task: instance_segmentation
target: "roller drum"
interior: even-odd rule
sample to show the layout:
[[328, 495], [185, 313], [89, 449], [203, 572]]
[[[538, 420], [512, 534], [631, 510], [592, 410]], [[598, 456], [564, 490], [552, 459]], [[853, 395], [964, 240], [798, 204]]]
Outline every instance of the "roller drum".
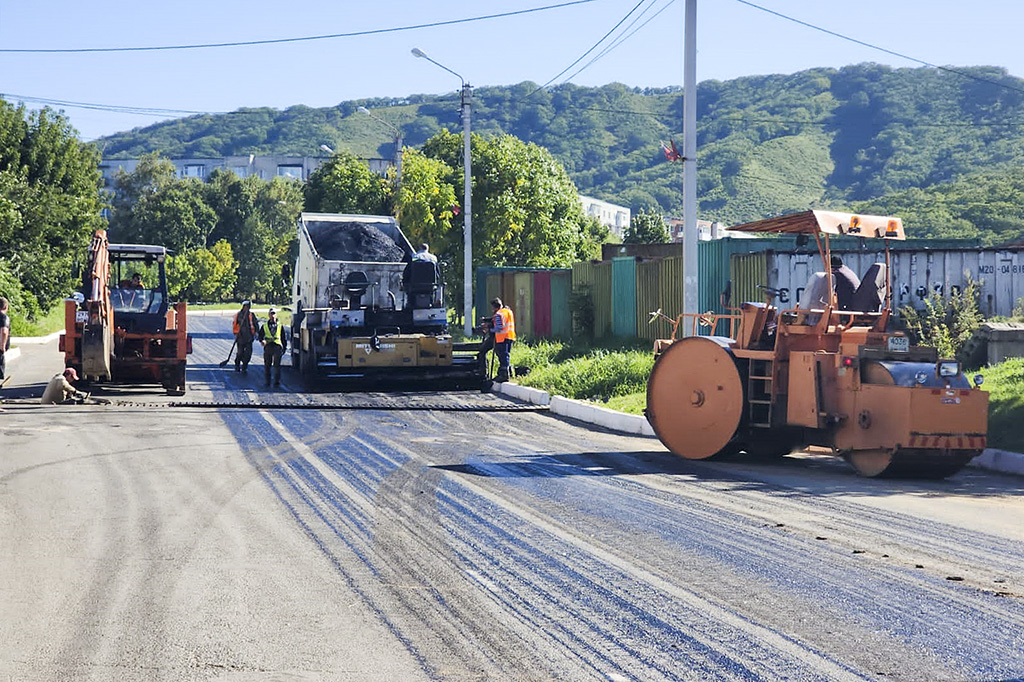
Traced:
[[647, 418], [659, 439], [671, 452], [688, 459], [706, 459], [725, 449], [736, 433], [742, 419], [744, 403], [743, 383], [733, 355], [726, 347], [709, 337], [688, 337], [672, 344], [655, 362], [647, 387]]

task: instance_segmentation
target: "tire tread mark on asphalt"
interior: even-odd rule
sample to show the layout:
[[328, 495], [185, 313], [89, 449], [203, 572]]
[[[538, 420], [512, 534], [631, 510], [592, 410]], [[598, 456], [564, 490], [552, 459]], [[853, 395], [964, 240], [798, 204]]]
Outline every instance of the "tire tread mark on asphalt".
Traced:
[[[406, 649], [426, 672], [431, 667], [412, 641], [406, 636], [370, 593], [361, 576], [345, 567], [349, 562], [344, 555], [350, 553], [359, 557], [358, 548], [353, 548], [326, 513], [312, 500], [309, 490], [294, 476], [282, 457], [295, 454], [294, 443], [289, 443], [256, 413], [226, 414], [222, 416], [241, 444], [249, 443], [249, 447], [244, 448], [245, 454], [271, 490], [307, 536], [367, 608]], [[273, 432], [278, 438], [271, 438], [268, 432]], [[269, 428], [258, 428], [262, 422]]]
[[[912, 640], [926, 649], [933, 643], [926, 633], [934, 633], [940, 642], [945, 620], [954, 625], [963, 617], [976, 625], [966, 629], [988, 633], [994, 645], [1002, 644], [1002, 651], [1014, 651], [1012, 632], [1020, 632], [1020, 614], [1011, 611], [1005, 601], [963, 590], [939, 580], [896, 569], [875, 569], [882, 574], [869, 582], [876, 587], [876, 594], [867, 594], [862, 583], [850, 580], [850, 575], [829, 565], [826, 572], [812, 568], [812, 561], [805, 567], [795, 566], [784, 574], [786, 579], [775, 579], [780, 588], [793, 590], [794, 586], [785, 584], [802, 571], [810, 570], [815, 579], [827, 580], [827, 590], [819, 586], [809, 592], [837, 593], [845, 605], [861, 604], [860, 611], [867, 627], [876, 626], [880, 615], [889, 622], [884, 626], [895, 636], [903, 637], [897, 624], [909, 623], [906, 629], [918, 633]], [[796, 557], [824, 550], [786, 538], [774, 539], [782, 545], [769, 557], [751, 548], [763, 549], [763, 540], [750, 525], [734, 518], [728, 532], [716, 533], [712, 540], [700, 537], [691, 538], [709, 548], [720, 547], [713, 552], [747, 552], [751, 557], [747, 561], [730, 560], [736, 566], [764, 564], [791, 565]], [[650, 496], [639, 492], [637, 507], [644, 508], [655, 502], [677, 513], [693, 513], [693, 508], [704, 508], [696, 524], [722, 524], [729, 513], [724, 513], [704, 499], [687, 499], [685, 495], [667, 495], [663, 489]], [[535, 485], [536, 479], [554, 481], [561, 477], [554, 462], [534, 462], [520, 465], [512, 460], [490, 465], [500, 467], [500, 474], [514, 481], [529, 481]], [[590, 474], [583, 478], [599, 486], [624, 487], [642, 485], [634, 480]], [[838, 566], [863, 574], [869, 570], [844, 553], [832, 550], [829, 559]], [[908, 587], [916, 592], [915, 598], [926, 607], [921, 610], [899, 608], [901, 592]], [[974, 666], [985, 670], [992, 662], [991, 655], [971, 651]], [[658, 512], [655, 516], [663, 526], [685, 528], [689, 525]], [[958, 667], [962, 651], [956, 656], [946, 655], [948, 664]], [[719, 536], [735, 536], [740, 542], [722, 540]], [[588, 498], [574, 489], [572, 498]], [[949, 601], [954, 602], [951, 615], [945, 608]], [[895, 579], [892, 589], [882, 583]], [[601, 499], [601, 495], [596, 490], [590, 497]], [[798, 594], [807, 594], [809, 590], [804, 588]], [[921, 591], [928, 600], [921, 600]], [[858, 589], [850, 589], [856, 582]]]

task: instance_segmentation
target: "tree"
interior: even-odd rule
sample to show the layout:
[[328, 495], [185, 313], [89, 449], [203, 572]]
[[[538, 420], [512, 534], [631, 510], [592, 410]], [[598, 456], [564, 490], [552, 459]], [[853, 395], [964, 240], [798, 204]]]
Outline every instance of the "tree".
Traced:
[[169, 258], [168, 269], [168, 288], [172, 298], [200, 301], [216, 301], [225, 300], [232, 292], [235, 282], [238, 263], [235, 259], [230, 244], [225, 240], [219, 240], [210, 249], [200, 248], [185, 251]]
[[458, 205], [452, 180], [455, 176], [454, 170], [442, 161], [428, 157], [415, 149], [405, 149], [403, 157], [403, 169], [402, 182], [397, 193], [395, 203], [396, 215], [404, 232], [414, 246], [423, 243], [428, 243], [435, 254], [440, 254], [442, 271], [447, 280], [455, 255], [461, 253], [462, 243], [461, 232], [453, 227]]
[[669, 241], [669, 234], [664, 220], [660, 214], [653, 212], [647, 212], [642, 209], [631, 217], [630, 224], [624, 234], [623, 243], [628, 244], [645, 244], [664, 243]]
[[330, 159], [311, 174], [305, 186], [305, 206], [307, 211], [316, 212], [381, 215], [391, 215], [391, 190], [388, 182], [371, 171], [366, 163], [344, 150], [334, 154]]
[[94, 230], [102, 226], [99, 184], [98, 156], [94, 148], [79, 142], [73, 129], [63, 115], [46, 108], [30, 114], [21, 106], [15, 107], [0, 99], [0, 261], [10, 278], [15, 279], [34, 299], [40, 310], [48, 310], [55, 301], [70, 294], [75, 285], [74, 264], [80, 260]]

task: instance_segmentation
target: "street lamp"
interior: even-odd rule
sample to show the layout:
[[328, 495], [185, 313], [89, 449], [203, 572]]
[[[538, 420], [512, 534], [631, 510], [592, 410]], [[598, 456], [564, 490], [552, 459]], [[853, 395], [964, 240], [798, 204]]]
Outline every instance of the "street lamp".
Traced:
[[332, 155], [334, 154], [334, 150], [332, 148], [325, 144], [320, 144], [322, 145], [319, 145], [320, 150]]
[[401, 130], [397, 127], [375, 115], [367, 107], [361, 106], [356, 110], [367, 115], [388, 128], [393, 132], [394, 136], [395, 151], [396, 173], [396, 186], [401, 186], [402, 168], [402, 154], [403, 138]]
[[462, 84], [462, 93], [461, 107], [464, 131], [464, 245], [464, 333], [467, 338], [472, 336], [473, 330], [472, 305], [472, 214], [471, 191], [471, 150], [470, 146], [471, 116], [471, 98], [472, 88], [461, 75], [427, 56], [424, 52], [417, 48], [410, 50], [414, 56], [425, 59], [454, 75], [459, 78]]

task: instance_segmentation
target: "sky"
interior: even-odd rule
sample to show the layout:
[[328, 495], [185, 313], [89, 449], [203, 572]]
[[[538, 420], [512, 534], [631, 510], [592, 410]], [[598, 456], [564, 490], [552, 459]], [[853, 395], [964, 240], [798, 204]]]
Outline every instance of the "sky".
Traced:
[[[103, 0], [0, 0], [0, 94], [37, 109], [43, 100], [56, 101], [85, 141], [195, 112], [227, 112], [243, 107], [329, 106], [361, 98], [453, 93], [460, 88], [460, 77], [473, 86], [508, 85], [524, 82], [597, 86], [613, 82], [642, 87], [682, 86], [685, 0], [590, 0], [545, 10], [472, 21], [463, 20], [564, 4], [574, 0], [307, 0], [293, 4], [279, 0], [179, 0], [169, 3]], [[874, 62], [899, 67], [986, 65], [1004, 67], [1013, 76], [1024, 77], [1020, 29], [1024, 24], [1024, 3], [1019, 0], [856, 0], [692, 0], [697, 2], [697, 81]], [[364, 35], [227, 47], [111, 52], [39, 52], [45, 50], [155, 47], [289, 39], [354, 33]], [[410, 53], [416, 47], [458, 76]], [[144, 114], [123, 109], [163, 110]]]

